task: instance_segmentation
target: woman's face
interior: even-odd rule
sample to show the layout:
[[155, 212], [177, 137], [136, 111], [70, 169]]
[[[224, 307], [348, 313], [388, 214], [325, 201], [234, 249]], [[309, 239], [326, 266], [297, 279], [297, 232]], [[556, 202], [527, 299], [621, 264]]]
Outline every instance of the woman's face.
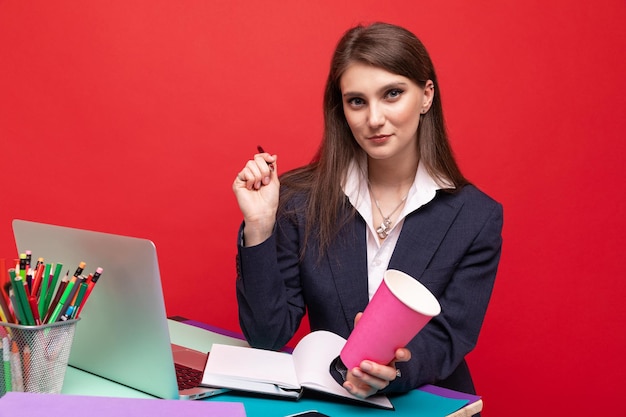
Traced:
[[349, 66], [340, 79], [340, 87], [342, 95], [344, 114], [354, 137], [360, 146], [374, 160], [391, 159], [409, 155], [416, 156], [417, 132], [421, 114], [429, 111], [434, 93], [433, 81], [428, 80], [424, 89], [410, 79], [367, 64], [355, 63]]

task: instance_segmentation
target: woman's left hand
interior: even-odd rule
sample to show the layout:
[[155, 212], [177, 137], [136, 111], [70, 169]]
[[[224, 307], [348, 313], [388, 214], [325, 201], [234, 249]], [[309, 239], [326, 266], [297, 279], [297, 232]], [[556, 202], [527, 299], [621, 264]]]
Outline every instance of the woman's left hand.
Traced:
[[[411, 352], [405, 348], [398, 348], [395, 353], [395, 358], [389, 364], [385, 365], [368, 360], [362, 361], [359, 366], [349, 370], [348, 371], [343, 387], [352, 394], [360, 398], [365, 398], [370, 396], [387, 387], [391, 381], [398, 377], [395, 362], [405, 362], [410, 360], [411, 356]], [[359, 313], [354, 321], [358, 321], [362, 313]]]
[[405, 348], [399, 348], [396, 352], [394, 361], [387, 365], [380, 364], [367, 360], [362, 361], [359, 367], [356, 367], [348, 371], [346, 379], [343, 386], [348, 392], [360, 398], [365, 398], [370, 396], [387, 387], [397, 376], [397, 371], [395, 366], [395, 362], [404, 362], [409, 360], [411, 356], [410, 351]]

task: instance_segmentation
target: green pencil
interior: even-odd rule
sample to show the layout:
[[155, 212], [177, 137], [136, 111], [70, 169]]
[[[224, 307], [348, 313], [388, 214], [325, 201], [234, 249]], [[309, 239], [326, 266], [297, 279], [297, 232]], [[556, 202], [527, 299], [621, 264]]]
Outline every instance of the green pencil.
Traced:
[[44, 305], [43, 309], [45, 313], [43, 315], [39, 314], [42, 318], [46, 315], [50, 307], [50, 304], [52, 300], [53, 295], [56, 289], [58, 280], [62, 270], [63, 266], [60, 262], [55, 265], [55, 271], [51, 281], [45, 298]]
[[47, 296], [48, 289], [50, 276], [51, 264], [47, 263], [44, 270], [43, 279], [40, 288], [40, 292], [38, 300], [38, 306], [39, 316], [43, 318], [47, 310], [45, 303], [45, 300]]
[[23, 279], [17, 275], [14, 268], [9, 269], [9, 274], [13, 285], [13, 289], [20, 313], [21, 318], [25, 322], [20, 324], [29, 325], [35, 325], [34, 317], [28, 302], [28, 297], [27, 297]]

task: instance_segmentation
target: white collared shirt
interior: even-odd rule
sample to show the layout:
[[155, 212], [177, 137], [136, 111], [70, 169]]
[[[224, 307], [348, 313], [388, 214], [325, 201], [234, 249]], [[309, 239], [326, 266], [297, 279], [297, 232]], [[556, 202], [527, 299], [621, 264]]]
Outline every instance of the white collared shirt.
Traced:
[[372, 201], [367, 184], [366, 175], [354, 160], [347, 172], [346, 182], [343, 190], [351, 203], [363, 218], [367, 225], [368, 292], [370, 301], [382, 281], [384, 273], [387, 269], [398, 239], [406, 216], [429, 202], [435, 197], [436, 191], [443, 188], [426, 170], [422, 163], [418, 165], [414, 181], [408, 193], [405, 204], [397, 219], [393, 222], [388, 236], [381, 243], [376, 232], [377, 227], [373, 224]]

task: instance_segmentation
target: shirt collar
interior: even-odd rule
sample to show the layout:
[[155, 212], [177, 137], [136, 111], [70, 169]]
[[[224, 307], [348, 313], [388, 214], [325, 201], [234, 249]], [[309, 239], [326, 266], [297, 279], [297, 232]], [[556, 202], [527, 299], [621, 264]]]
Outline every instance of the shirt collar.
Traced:
[[[354, 159], [348, 169], [343, 190], [350, 202], [367, 222], [371, 222], [372, 216], [372, 206], [366, 176], [367, 163], [360, 164]], [[435, 197], [437, 190], [444, 188], [450, 188], [449, 184], [440, 184], [429, 174], [423, 164], [419, 162], [414, 181], [409, 191], [405, 205], [400, 217], [402, 218], [429, 202]]]

